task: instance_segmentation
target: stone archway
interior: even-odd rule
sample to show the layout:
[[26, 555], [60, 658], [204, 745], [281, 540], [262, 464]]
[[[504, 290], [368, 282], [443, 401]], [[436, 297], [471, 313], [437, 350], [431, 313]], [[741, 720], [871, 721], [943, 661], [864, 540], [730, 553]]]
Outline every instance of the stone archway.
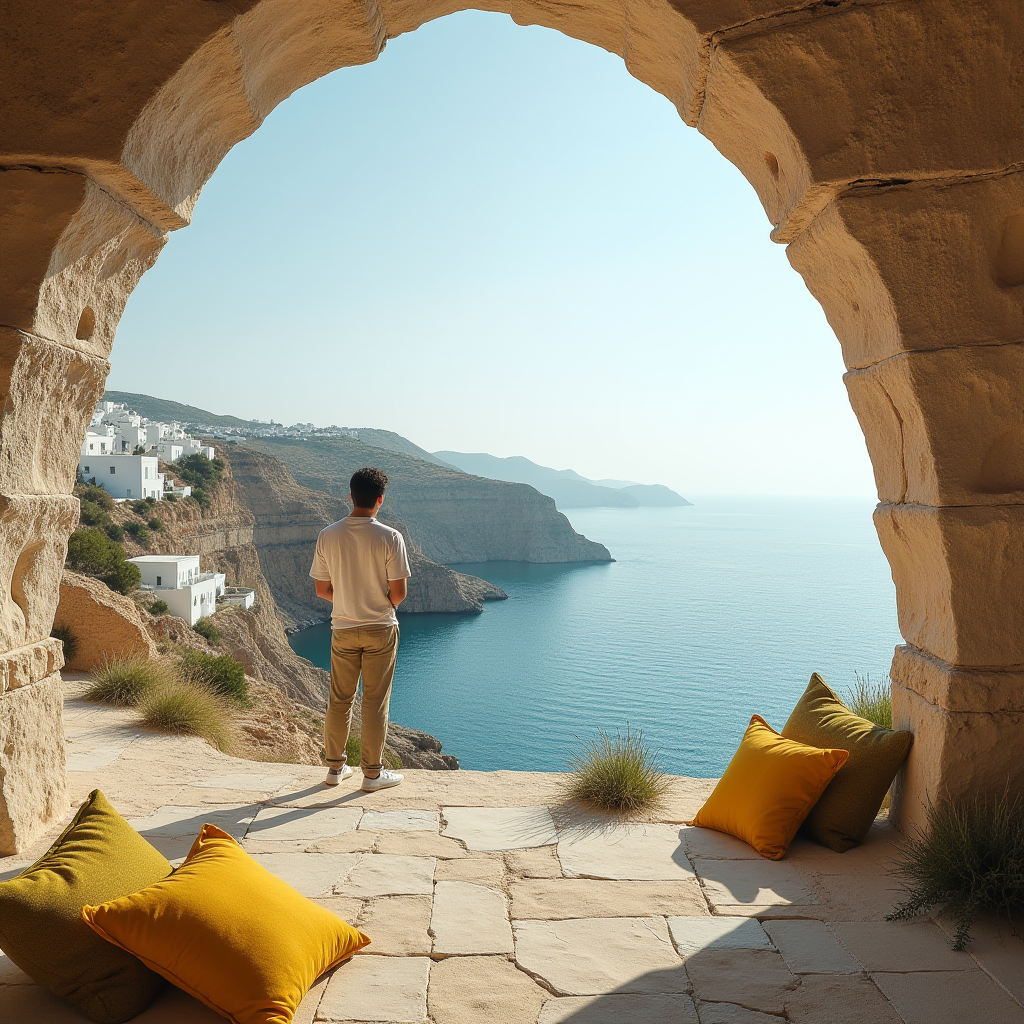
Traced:
[[388, 39], [470, 5], [509, 14], [520, 24], [544, 25], [618, 53], [633, 75], [663, 94], [751, 181], [788, 256], [824, 309], [844, 348], [849, 395], [866, 437], [880, 497], [875, 522], [896, 583], [903, 645], [893, 661], [894, 715], [917, 736], [895, 803], [900, 825], [921, 821], [926, 800], [1024, 785], [1024, 409], [1024, 10], [1010, 0], [587, 0], [495, 0], [479, 5], [450, 0], [186, 0], [171, 4], [22, 5], [7, 14], [0, 248], [0, 393], [0, 710], [0, 854], [18, 848], [65, 807], [58, 650], [49, 639], [67, 537], [78, 516], [72, 489], [79, 445], [106, 377], [114, 331], [129, 294], [172, 230], [186, 226], [199, 191], [224, 155], [292, 91], [336, 68], [375, 60]]

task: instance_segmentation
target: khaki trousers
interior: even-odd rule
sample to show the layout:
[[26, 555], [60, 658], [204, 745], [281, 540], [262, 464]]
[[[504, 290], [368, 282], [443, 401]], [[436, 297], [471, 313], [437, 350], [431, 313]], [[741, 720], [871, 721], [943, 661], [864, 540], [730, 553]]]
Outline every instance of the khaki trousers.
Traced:
[[361, 765], [364, 771], [379, 772], [382, 767], [382, 755], [387, 736], [390, 697], [399, 639], [399, 626], [381, 625], [332, 630], [331, 663], [331, 691], [325, 722], [325, 746], [327, 763], [333, 767], [344, 764], [347, 760], [345, 750], [350, 731], [353, 705], [359, 680], [362, 675], [362, 750]]

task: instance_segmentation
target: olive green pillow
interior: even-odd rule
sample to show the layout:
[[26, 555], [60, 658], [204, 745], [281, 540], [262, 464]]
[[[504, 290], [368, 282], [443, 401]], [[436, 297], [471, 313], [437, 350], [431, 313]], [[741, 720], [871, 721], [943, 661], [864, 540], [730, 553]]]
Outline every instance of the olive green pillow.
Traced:
[[143, 1011], [165, 983], [131, 954], [101, 939], [81, 918], [82, 906], [99, 904], [130, 895], [170, 875], [172, 866], [115, 811], [98, 789], [89, 796], [67, 828], [42, 858], [15, 878], [0, 883], [0, 949], [32, 979], [100, 1024], [121, 1024]]
[[850, 757], [837, 773], [805, 820], [802, 831], [829, 848], [842, 853], [859, 844], [868, 832], [882, 804], [897, 771], [907, 756], [913, 741], [912, 733], [902, 730], [896, 731], [876, 725], [850, 711], [818, 674], [813, 673], [807, 688], [782, 731], [782, 736], [815, 747], [848, 750]]

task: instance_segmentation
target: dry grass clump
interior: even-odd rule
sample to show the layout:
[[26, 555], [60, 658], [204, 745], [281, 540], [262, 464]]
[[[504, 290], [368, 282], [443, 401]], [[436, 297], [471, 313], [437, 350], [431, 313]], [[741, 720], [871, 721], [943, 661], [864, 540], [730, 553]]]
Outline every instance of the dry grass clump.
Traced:
[[570, 798], [595, 809], [623, 814], [632, 814], [654, 808], [662, 801], [669, 782], [643, 738], [642, 730], [632, 731], [628, 726], [624, 735], [617, 730], [614, 737], [599, 729], [593, 739], [581, 743], [579, 749], [569, 754], [570, 775], [566, 790]]
[[159, 731], [176, 735], [188, 735], [201, 737], [219, 750], [226, 751], [232, 747], [231, 714], [225, 699], [200, 684], [186, 680], [175, 679], [151, 692], [137, 705], [143, 724]]
[[90, 672], [91, 684], [84, 694], [85, 699], [99, 703], [124, 707], [134, 707], [153, 692], [168, 685], [173, 679], [173, 673], [167, 663], [139, 656], [133, 657], [108, 657]]
[[851, 711], [874, 724], [888, 729], [892, 728], [891, 682], [887, 676], [880, 682], [873, 682], [869, 673], [863, 677], [855, 672], [856, 684], [847, 690], [845, 702]]
[[905, 920], [941, 904], [943, 913], [955, 919], [957, 928], [952, 949], [963, 950], [971, 939], [970, 931], [975, 916], [982, 911], [991, 911], [1012, 921], [1024, 914], [1024, 800], [1020, 794], [1012, 798], [1007, 791], [1001, 798], [929, 807], [926, 828], [907, 841], [903, 856], [896, 870], [908, 880], [903, 886], [906, 896], [887, 920]]

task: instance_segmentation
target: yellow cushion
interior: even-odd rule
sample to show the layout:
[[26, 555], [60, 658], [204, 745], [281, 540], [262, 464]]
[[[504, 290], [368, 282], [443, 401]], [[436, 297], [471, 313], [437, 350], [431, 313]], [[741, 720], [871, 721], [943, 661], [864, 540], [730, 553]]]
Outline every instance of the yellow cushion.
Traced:
[[327, 910], [305, 898], [249, 857], [229, 834], [206, 823], [181, 867], [167, 878], [132, 895], [82, 909], [82, 919], [103, 938], [133, 954], [154, 971], [237, 1024], [290, 1024], [298, 1004], [317, 977], [367, 944], [371, 939]]
[[779, 736], [760, 716], [754, 715], [738, 750], [709, 798], [690, 824], [729, 833], [746, 842], [766, 858], [781, 859], [803, 821], [839, 769], [850, 755], [846, 750], [816, 748]]

